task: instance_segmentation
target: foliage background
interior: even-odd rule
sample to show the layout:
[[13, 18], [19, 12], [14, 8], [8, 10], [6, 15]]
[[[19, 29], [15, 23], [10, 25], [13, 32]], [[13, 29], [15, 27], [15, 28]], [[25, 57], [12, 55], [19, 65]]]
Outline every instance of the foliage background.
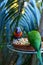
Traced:
[[[12, 65], [16, 64], [19, 57], [17, 53], [11, 51], [7, 48], [7, 44], [10, 42], [11, 36], [14, 30], [14, 25], [15, 25], [17, 21], [15, 20], [18, 20], [19, 14], [21, 14], [23, 6], [22, 8], [22, 6], [24, 2], [23, 0], [0, 0], [0, 65], [11, 65], [12, 63]], [[31, 56], [26, 55], [22, 55], [23, 60], [22, 58], [23, 64], [23, 65], [28, 64], [26, 65], [30, 65], [29, 64], [28, 60], [31, 60], [28, 58], [31, 58]], [[16, 1], [18, 4], [17, 6], [13, 5], [15, 4]], [[39, 8], [40, 10], [40, 5], [38, 6]], [[24, 61], [26, 61], [25, 64], [24, 63]], [[27, 57], [27, 61], [26, 59]], [[29, 0], [27, 0], [27, 1], [28, 1]], [[26, 24], [26, 26], [27, 26], [27, 25]], [[23, 56], [24, 56], [24, 57], [23, 58]]]

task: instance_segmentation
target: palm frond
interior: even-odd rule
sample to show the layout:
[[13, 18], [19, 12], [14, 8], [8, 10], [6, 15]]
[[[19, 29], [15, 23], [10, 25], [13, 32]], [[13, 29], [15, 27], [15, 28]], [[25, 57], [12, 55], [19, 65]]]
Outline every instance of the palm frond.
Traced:
[[[38, 3], [35, 3], [35, 6], [34, 6], [34, 3], [32, 5], [31, 2], [28, 2], [28, 0], [0, 0], [0, 51], [3, 51], [3, 59], [5, 63], [4, 63], [4, 65], [9, 65], [12, 60], [14, 60], [15, 58], [13, 58], [14, 57], [14, 54], [11, 51], [9, 52], [9, 49], [7, 48], [7, 45], [10, 42], [11, 34], [12, 34], [12, 32], [14, 32], [14, 30], [16, 26], [20, 26], [23, 32], [25, 32], [25, 31], [31, 31], [31, 30], [36, 29], [38, 28], [38, 25], [40, 23], [40, 17], [38, 18], [38, 16], [36, 16], [37, 13], [39, 15], [40, 13], [35, 12], [37, 10]], [[24, 5], [24, 1], [27, 1], [28, 2], [28, 5], [26, 7], [23, 6]], [[22, 14], [22, 10], [24, 10], [25, 9], [25, 13], [24, 14]], [[27, 56], [26, 58], [27, 58], [27, 61], [26, 62], [28, 62], [28, 58], [27, 57], [29, 57]], [[39, 23], [35, 23], [39, 21]], [[15, 62], [17, 61], [18, 57]], [[35, 9], [35, 6], [36, 6], [36, 9]], [[36, 19], [37, 17], [38, 19]], [[40, 7], [39, 7], [40, 10]], [[23, 65], [24, 65], [24, 62]], [[39, 10], [38, 11], [39, 12]], [[7, 42], [9, 42], [7, 43]], [[10, 59], [8, 60], [8, 59]], [[3, 62], [2, 63], [3, 64]], [[9, 63], [7, 64], [7, 63]], [[33, 1], [34, 1], [34, 0]], [[37, 1], [38, 1], [38, 0]], [[40, 5], [41, 6], [41, 5]], [[35, 13], [34, 12], [35, 12]], [[25, 31], [24, 30], [25, 30]], [[25, 35], [24, 35], [25, 36]], [[15, 54], [16, 55], [16, 54]], [[6, 59], [7, 58], [7, 59]], [[12, 59], [11, 58], [12, 58]], [[24, 60], [24, 59], [23, 59]]]

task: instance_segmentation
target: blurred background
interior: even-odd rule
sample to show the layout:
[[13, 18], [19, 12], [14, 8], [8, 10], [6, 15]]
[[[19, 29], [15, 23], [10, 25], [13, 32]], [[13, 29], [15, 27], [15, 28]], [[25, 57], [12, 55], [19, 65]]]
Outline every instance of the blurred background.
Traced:
[[[35, 1], [31, 0], [0, 0], [0, 65], [34, 65], [36, 64], [32, 64], [33, 62], [31, 64], [32, 59], [30, 58], [33, 56], [24, 54], [19, 54], [8, 49], [7, 46], [10, 42], [11, 44], [10, 40], [11, 41], [13, 33], [17, 25], [20, 26], [23, 32], [23, 35], [25, 38], [26, 34], [25, 36], [25, 31], [35, 30], [33, 29], [38, 30], [39, 30], [42, 38], [43, 40], [43, 1], [41, 0], [33, 0]], [[32, 21], [31, 19], [32, 16]], [[34, 22], [35, 20], [35, 24]], [[19, 63], [20, 61], [20, 64]]]

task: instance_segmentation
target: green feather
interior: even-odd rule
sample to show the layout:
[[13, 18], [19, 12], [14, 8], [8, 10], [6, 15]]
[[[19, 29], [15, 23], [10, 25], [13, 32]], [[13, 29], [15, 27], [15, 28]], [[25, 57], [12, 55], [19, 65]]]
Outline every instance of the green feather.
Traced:
[[30, 43], [30, 44], [37, 52], [37, 57], [40, 61], [41, 65], [42, 65], [42, 59], [40, 51], [41, 40], [41, 36], [39, 32], [34, 30], [29, 32], [28, 33], [28, 39]]
[[39, 49], [41, 42], [41, 37], [38, 31], [30, 31], [32, 32], [28, 32], [28, 39], [31, 45], [37, 50], [39, 50]]
[[41, 53], [40, 49], [37, 53], [37, 57], [39, 60], [41, 64], [42, 65], [43, 65], [42, 60]]

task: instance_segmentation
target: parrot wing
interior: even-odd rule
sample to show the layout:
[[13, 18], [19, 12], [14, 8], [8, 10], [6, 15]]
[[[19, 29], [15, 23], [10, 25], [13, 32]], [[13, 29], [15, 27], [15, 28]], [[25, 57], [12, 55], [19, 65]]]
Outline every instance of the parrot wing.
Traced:
[[37, 52], [37, 57], [40, 61], [41, 65], [42, 65], [42, 60], [40, 48], [41, 44], [41, 37], [38, 31], [30, 31], [32, 32], [28, 32], [28, 39], [30, 43], [30, 44]]
[[32, 46], [37, 50], [39, 50], [41, 43], [41, 37], [39, 33], [40, 32], [34, 31], [30, 31], [32, 32], [28, 32], [28, 38], [31, 45]]

